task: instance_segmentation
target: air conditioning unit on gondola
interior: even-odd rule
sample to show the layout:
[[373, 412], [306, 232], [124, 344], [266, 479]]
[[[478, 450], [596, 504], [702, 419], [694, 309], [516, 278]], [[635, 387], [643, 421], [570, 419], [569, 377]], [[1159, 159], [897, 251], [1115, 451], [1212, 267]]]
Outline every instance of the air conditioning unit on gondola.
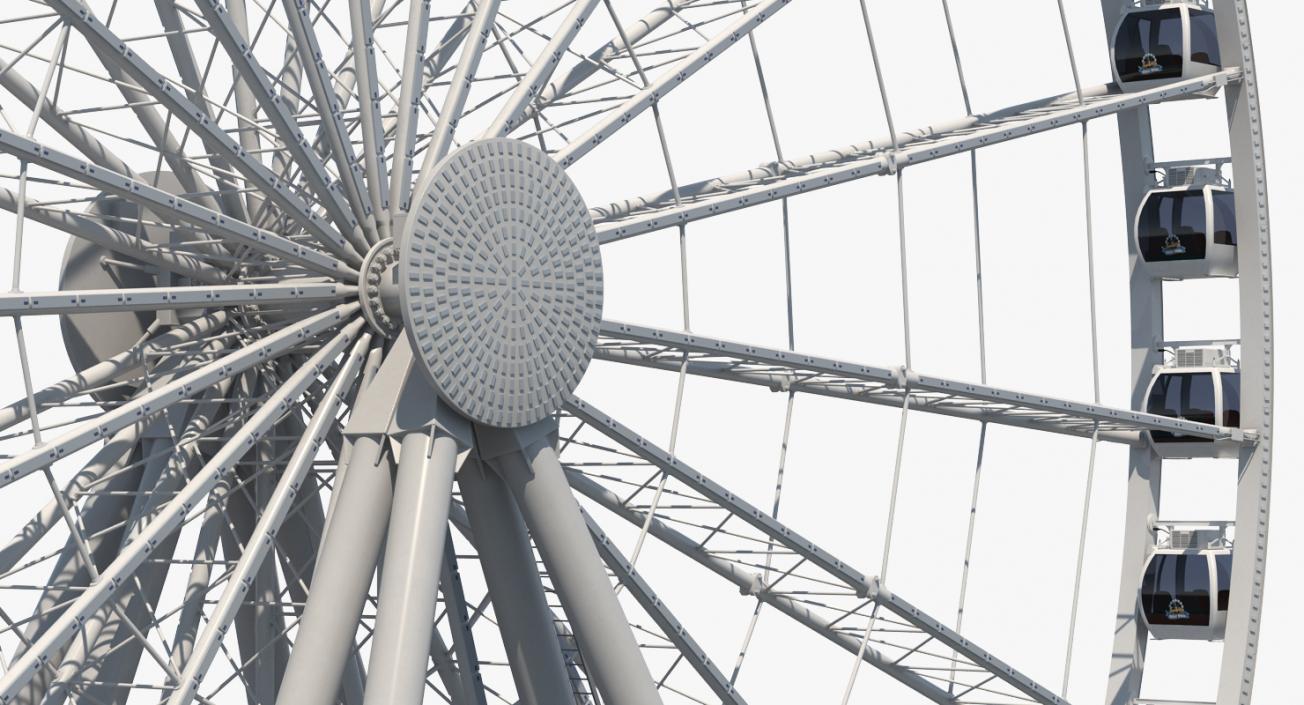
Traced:
[[[1166, 362], [1155, 367], [1147, 392], [1145, 412], [1215, 426], [1240, 427], [1240, 374], [1238, 362], [1232, 357], [1232, 342], [1219, 345], [1187, 345], [1165, 348]], [[1169, 431], [1153, 430], [1148, 433], [1152, 448], [1164, 458], [1236, 457], [1240, 448], [1239, 443], [1202, 438]]]

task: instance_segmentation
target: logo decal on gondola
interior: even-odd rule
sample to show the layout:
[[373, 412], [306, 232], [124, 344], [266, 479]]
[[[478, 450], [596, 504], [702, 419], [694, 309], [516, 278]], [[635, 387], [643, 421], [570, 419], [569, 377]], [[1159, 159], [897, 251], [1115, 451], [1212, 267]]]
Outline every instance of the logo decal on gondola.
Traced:
[[1183, 603], [1178, 599], [1172, 599], [1168, 605], [1166, 612], [1166, 618], [1171, 621], [1184, 620], [1190, 619], [1191, 615], [1186, 609]]
[[1147, 53], [1142, 56], [1139, 71], [1140, 75], [1146, 75], [1159, 72], [1163, 69], [1154, 53]]
[[1185, 246], [1181, 244], [1180, 240], [1175, 234], [1169, 234], [1166, 238], [1160, 250], [1164, 256], [1171, 257], [1186, 254], [1187, 250]]

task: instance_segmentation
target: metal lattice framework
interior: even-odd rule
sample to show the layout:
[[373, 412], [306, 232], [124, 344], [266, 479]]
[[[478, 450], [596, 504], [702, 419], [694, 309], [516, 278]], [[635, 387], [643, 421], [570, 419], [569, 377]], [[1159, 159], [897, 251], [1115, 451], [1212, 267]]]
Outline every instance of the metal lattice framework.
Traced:
[[[891, 590], [887, 570], [908, 414], [934, 414], [977, 423], [979, 472], [989, 425], [1090, 439], [1089, 502], [1098, 444], [1126, 446], [1130, 457], [1118, 613], [1107, 690], [1110, 705], [1140, 704], [1148, 634], [1136, 610], [1138, 577], [1153, 547], [1162, 465], [1150, 433], [1180, 434], [1237, 454], [1236, 544], [1217, 705], [1251, 702], [1266, 548], [1272, 431], [1272, 308], [1264, 154], [1246, 0], [1214, 1], [1222, 68], [1137, 91], [1081, 84], [1063, 0], [1058, 3], [1074, 90], [980, 114], [972, 108], [948, 0], [939, 0], [967, 115], [911, 130], [894, 124], [868, 2], [857, 0], [871, 65], [889, 135], [795, 158], [783, 155], [757, 35], [794, 0], [560, 0], [556, 3], [489, 0], [13, 0], [0, 13], [0, 208], [12, 215], [12, 282], [0, 305], [14, 332], [3, 342], [15, 399], [0, 409], [0, 482], [14, 534], [0, 551], [0, 704], [147, 703], [558, 705], [772, 702], [739, 684], [762, 610], [776, 612], [830, 651], [789, 660], [848, 658], [845, 705], [865, 664], [902, 686], [881, 696], [966, 705], [1066, 704], [1090, 504], [1083, 506], [1063, 684], [1041, 683], [963, 634], [980, 474], [976, 471], [957, 613], [930, 615]], [[1093, 261], [1087, 123], [1106, 119], [1118, 123], [1127, 214], [1135, 213], [1152, 181], [1151, 106], [1202, 99], [1226, 100], [1238, 235], [1241, 415], [1238, 428], [1145, 413], [1146, 388], [1164, 342], [1162, 282], [1146, 274], [1131, 243], [1132, 406], [1101, 404], [1094, 263], [1089, 265], [1095, 399], [1091, 403], [988, 385], [978, 225], [978, 150], [1066, 127], [1082, 130], [1089, 261]], [[789, 200], [870, 177], [896, 179], [906, 346], [904, 365], [883, 367], [801, 353], [793, 332]], [[805, 394], [900, 409], [883, 566], [871, 575], [778, 518], [794, 399]], [[956, 156], [970, 159], [982, 380], [961, 382], [912, 369], [902, 173], [919, 165]], [[689, 323], [687, 236], [697, 221], [778, 204], [783, 210], [787, 348], [728, 341], [695, 333]], [[770, 390], [788, 401], [772, 505], [757, 507], [676, 452], [686, 380], [696, 376]], [[725, 54], [745, 54], [749, 49], [775, 151], [741, 172], [680, 184], [661, 115], [668, 97]], [[656, 233], [678, 235], [683, 331], [604, 319], [600, 247]], [[663, 448], [575, 394], [589, 364], [663, 370], [678, 381], [669, 445]], [[656, 136], [668, 188], [606, 204], [587, 201], [575, 165], [618, 144], [631, 123]], [[753, 611], [739, 651], [718, 653], [715, 626], [680, 617], [656, 588], [683, 579], [726, 586]], [[697, 573], [665, 575], [638, 560], [649, 540]], [[1108, 30], [1132, 1], [1101, 0]]]

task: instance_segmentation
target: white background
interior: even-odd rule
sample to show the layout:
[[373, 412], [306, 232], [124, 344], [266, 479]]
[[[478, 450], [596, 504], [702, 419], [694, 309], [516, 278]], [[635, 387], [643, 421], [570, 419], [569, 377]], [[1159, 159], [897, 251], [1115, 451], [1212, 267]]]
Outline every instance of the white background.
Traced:
[[[990, 382], [1088, 401], [1092, 394], [1079, 127], [984, 150], [979, 161]], [[988, 436], [965, 634], [1054, 690], [1060, 686], [1088, 443], [996, 428]], [[1299, 106], [1294, 59], [1301, 12], [1295, 3], [1256, 2], [1251, 5], [1270, 169], [1277, 311], [1277, 434], [1272, 535], [1256, 697], [1267, 704], [1299, 700], [1292, 686], [1301, 621], [1292, 590], [1304, 577], [1292, 548], [1301, 538], [1298, 425], [1300, 385], [1291, 364], [1304, 337], [1292, 304], [1300, 300], [1299, 279], [1290, 275], [1299, 249], [1301, 179], [1291, 160], [1303, 154], [1292, 119]], [[904, 362], [895, 187], [887, 177], [791, 200], [796, 349], [889, 367]], [[894, 410], [802, 397], [797, 402], [780, 518], [868, 573], [878, 571], [899, 418]], [[757, 32], [786, 157], [887, 134], [856, 3], [794, 4]], [[905, 190], [913, 368], [969, 381], [978, 377], [968, 161], [957, 157], [906, 171]], [[954, 617], [977, 435], [975, 424], [915, 414], [909, 420], [888, 585], [933, 615]], [[781, 234], [777, 205], [690, 225], [688, 253], [692, 328], [701, 334], [784, 347]], [[1072, 85], [1054, 2], [952, 3], [974, 108], [982, 111], [1058, 93]], [[783, 415], [782, 395], [689, 380], [678, 442], [681, 455], [760, 506], [769, 506]], [[735, 51], [665, 101], [668, 139], [681, 183], [733, 171], [770, 146], [747, 55]], [[888, 98], [898, 130], [923, 126], [963, 113], [939, 4], [870, 2]], [[1099, 449], [1069, 700], [1102, 702], [1120, 577], [1117, 564], [1127, 454], [1108, 445]], [[1100, 119], [1090, 129], [1103, 402], [1121, 407], [1130, 403], [1126, 251], [1128, 213], [1122, 212], [1115, 125]], [[607, 248], [608, 317], [678, 329], [681, 325], [677, 242], [669, 231]], [[780, 701], [838, 702], [849, 660], [789, 631], [771, 613], [739, 684], [745, 693], [764, 692]], [[668, 441], [674, 376], [656, 372], [641, 386], [599, 364], [579, 392], [663, 444]], [[1167, 464], [1161, 518], [1232, 519], [1234, 462], [1184, 461]], [[1212, 701], [1219, 666], [1216, 643], [1151, 643], [1144, 697]], [[1166, 286], [1168, 339], [1238, 338], [1234, 283], [1205, 281]], [[1160, 106], [1153, 110], [1157, 159], [1184, 159], [1227, 154], [1222, 100]], [[686, 622], [716, 625], [694, 631], [719, 658], [737, 646], [750, 608], [687, 607], [704, 594], [695, 583], [681, 590], [653, 582]], [[1109, 81], [1105, 34], [1096, 2], [1066, 2], [1084, 86]], [[665, 188], [664, 173], [591, 160], [574, 171], [583, 189], [617, 197]], [[864, 669], [853, 702], [901, 692]], [[656, 144], [646, 119], [615, 139]], [[802, 676], [777, 675], [796, 662]]]
[[[989, 383], [1083, 401], [1092, 397], [1080, 130], [1077, 126], [983, 150], [979, 161]], [[988, 434], [965, 634], [1054, 690], [1060, 683], [1089, 444], [1081, 440], [995, 427]], [[1304, 579], [1298, 548], [1304, 538], [1301, 420], [1299, 360], [1304, 330], [1297, 308], [1304, 284], [1294, 271], [1304, 252], [1297, 233], [1304, 223], [1299, 75], [1301, 11], [1293, 1], [1254, 0], [1251, 16], [1259, 68], [1272, 209], [1277, 349], [1274, 506], [1256, 698], [1266, 704], [1299, 702], [1293, 676], [1304, 625], [1295, 592]], [[885, 176], [803, 196], [790, 203], [796, 349], [885, 367], [905, 363], [895, 183]], [[899, 414], [891, 409], [804, 397], [797, 400], [780, 518], [867, 574], [879, 572]], [[785, 156], [795, 157], [888, 134], [857, 2], [798, 0], [757, 32]], [[968, 159], [961, 156], [906, 170], [905, 193], [913, 368], [966, 381], [980, 378]], [[913, 413], [909, 419], [888, 586], [948, 623], [954, 620], [977, 438], [977, 424]], [[696, 333], [778, 347], [786, 346], [783, 252], [777, 205], [754, 208], [689, 226], [688, 261], [691, 324]], [[952, 3], [975, 111], [984, 111], [1072, 90], [1056, 5], [1047, 0]], [[769, 161], [774, 155], [746, 45], [738, 45], [667, 98], [662, 107], [678, 180], [685, 183]], [[784, 410], [782, 395], [689, 379], [676, 449], [682, 457], [758, 506], [770, 506]], [[939, 3], [869, 1], [889, 103], [897, 129], [916, 128], [964, 115]], [[1118, 555], [1127, 451], [1103, 444], [1097, 456], [1070, 701], [1102, 702], [1119, 584]], [[1112, 119], [1090, 124], [1102, 403], [1125, 408], [1130, 400], [1125, 214], [1122, 210], [1117, 135]], [[766, 612], [738, 685], [755, 702], [838, 702], [851, 658]], [[680, 262], [675, 233], [662, 231], [605, 250], [608, 318], [682, 329]], [[727, 672], [753, 604], [650, 546], [639, 564], [654, 586]], [[668, 185], [649, 113], [584, 160], [572, 173], [591, 205], [663, 189]], [[675, 391], [674, 376], [596, 364], [579, 393], [659, 443], [668, 444]], [[1226, 154], [1222, 101], [1193, 101], [1154, 109], [1156, 150], [1161, 161]], [[1195, 282], [1167, 288], [1166, 334], [1175, 339], [1236, 337], [1234, 286], [1230, 282]], [[1167, 468], [1161, 517], [1231, 519], [1233, 466], [1225, 462], [1191, 462]], [[1152, 647], [1145, 693], [1150, 698], [1212, 700], [1218, 646], [1166, 642]], [[1105, 30], [1095, 0], [1066, 0], [1084, 85], [1108, 82]], [[28, 243], [23, 286], [40, 290], [56, 280], [62, 241], [49, 237]], [[38, 384], [60, 378], [66, 369], [54, 325], [32, 324]], [[903, 694], [900, 687], [866, 668], [852, 700], [866, 703]], [[43, 487], [7, 498], [5, 528], [27, 516]], [[610, 25], [594, 21], [576, 43], [584, 47], [606, 40]], [[642, 15], [651, 0], [616, 2], [625, 20]], [[6, 402], [22, 392], [16, 375], [0, 380]], [[627, 553], [633, 537], [613, 520], [605, 522]], [[12, 241], [0, 235], [6, 272]]]

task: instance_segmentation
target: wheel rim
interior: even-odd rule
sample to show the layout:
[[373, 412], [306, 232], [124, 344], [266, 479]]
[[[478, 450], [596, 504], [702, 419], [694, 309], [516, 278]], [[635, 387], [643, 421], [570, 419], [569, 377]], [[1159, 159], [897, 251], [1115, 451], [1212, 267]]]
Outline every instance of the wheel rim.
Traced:
[[[963, 635], [970, 562], [988, 428], [1012, 427], [1091, 440], [1091, 470], [1099, 444], [1131, 446], [1119, 613], [1107, 692], [1114, 703], [1139, 698], [1146, 636], [1129, 609], [1128, 579], [1151, 551], [1161, 463], [1144, 440], [1150, 430], [1186, 434], [1229, 448], [1242, 469], [1234, 520], [1242, 527], [1217, 692], [1218, 703], [1248, 702], [1252, 689], [1270, 487], [1272, 330], [1266, 191], [1253, 59], [1243, 0], [1216, 4], [1225, 69], [1129, 93], [1102, 85], [975, 116], [961, 72], [967, 117], [915, 132], [895, 126], [868, 8], [862, 18], [890, 137], [793, 158], [782, 153], [756, 35], [784, 17], [788, 0], [753, 0], [730, 6], [677, 0], [640, 18], [613, 3], [579, 0], [532, 13], [484, 0], [446, 17], [428, 2], [354, 0], [324, 11], [311, 2], [161, 4], [138, 28], [125, 10], [49, 0], [49, 12], [6, 22], [27, 48], [9, 49], [0, 82], [29, 124], [0, 131], [0, 151], [16, 168], [0, 205], [17, 215], [13, 294], [0, 296], [22, 373], [12, 404], [0, 410], [0, 486], [43, 487], [38, 511], [0, 551], [0, 648], [10, 654], [0, 684], [3, 702], [420, 702], [426, 697], [461, 702], [767, 702], [746, 686], [760, 616], [773, 611], [853, 663], [841, 700], [865, 697], [862, 669], [934, 702], [1066, 702], [1091, 504], [1084, 505], [1062, 674], [1022, 672]], [[1091, 121], [1118, 116], [1128, 208], [1138, 206], [1150, 165], [1148, 106], [1214, 94], [1227, 95], [1239, 232], [1243, 431], [1102, 405], [1097, 360], [1094, 404], [1023, 393], [987, 384], [977, 150], [1074, 125]], [[790, 199], [878, 175], [895, 178], [906, 364], [886, 369], [802, 352], [794, 333]], [[882, 562], [874, 573], [778, 518], [794, 403], [809, 394], [899, 409]], [[911, 366], [909, 257], [925, 251], [907, 226], [903, 174], [932, 161], [970, 154], [981, 368], [979, 382], [926, 375]], [[955, 615], [918, 607], [887, 587], [908, 418], [927, 413], [978, 423], [978, 448]], [[698, 333], [689, 323], [687, 238], [694, 223], [781, 207], [787, 347], [738, 343]], [[744, 55], [749, 44], [776, 154], [749, 171], [681, 183], [660, 108], [720, 55]], [[677, 450], [686, 386], [707, 377], [785, 397], [779, 470], [772, 496], [732, 490]], [[658, 234], [677, 237], [683, 331], [603, 319], [604, 275], [598, 247]], [[654, 443], [575, 391], [590, 364], [661, 369], [677, 376], [669, 442]], [[743, 594], [749, 613], [738, 653], [723, 652], [710, 625], [688, 625], [657, 592], [662, 558], [642, 558], [648, 546]], [[624, 127], [638, 121], [657, 142], [670, 187], [603, 206], [586, 201], [580, 166], [621, 147]], [[104, 288], [89, 290], [65, 270], [66, 291], [23, 289], [25, 236], [70, 236]], [[1133, 405], [1140, 410], [1163, 323], [1151, 319], [1158, 281], [1133, 278]], [[41, 376], [46, 341], [24, 337], [24, 322], [61, 320], [77, 374]], [[501, 208], [510, 246], [459, 209], [473, 196]], [[441, 261], [465, 262], [464, 301], [451, 301], [437, 270]], [[519, 156], [497, 176], [474, 154], [488, 150]], [[126, 216], [79, 208], [116, 199], [135, 210]], [[962, 57], [947, 2], [941, 3], [958, 71]], [[1097, 354], [1094, 270], [1090, 270], [1093, 354]], [[114, 110], [135, 121], [114, 135]], [[1093, 261], [1088, 173], [1088, 261]]]

